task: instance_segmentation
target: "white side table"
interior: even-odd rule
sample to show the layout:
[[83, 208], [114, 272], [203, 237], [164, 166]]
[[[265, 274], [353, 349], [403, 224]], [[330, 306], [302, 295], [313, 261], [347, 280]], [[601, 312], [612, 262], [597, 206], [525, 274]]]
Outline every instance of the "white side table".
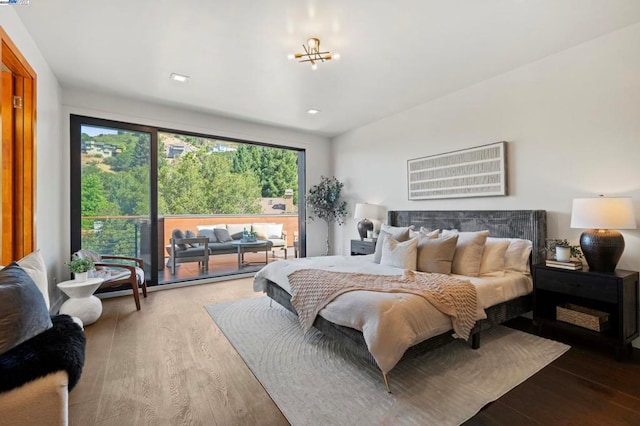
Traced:
[[69, 299], [63, 303], [60, 309], [60, 314], [65, 314], [80, 318], [85, 325], [91, 324], [99, 318], [102, 312], [102, 304], [99, 298], [92, 295], [104, 280], [101, 278], [90, 278], [84, 281], [79, 281], [71, 280], [62, 282], [57, 285], [59, 289], [69, 296]]

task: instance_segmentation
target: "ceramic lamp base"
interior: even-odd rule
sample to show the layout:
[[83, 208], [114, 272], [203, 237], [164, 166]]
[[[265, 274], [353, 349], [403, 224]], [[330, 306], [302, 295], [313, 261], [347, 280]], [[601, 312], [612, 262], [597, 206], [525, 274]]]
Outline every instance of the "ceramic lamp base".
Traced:
[[580, 240], [580, 246], [590, 270], [600, 272], [613, 272], [615, 269], [624, 250], [625, 244], [623, 236], [617, 230], [608, 230], [592, 229], [582, 233]]
[[374, 227], [373, 222], [372, 222], [368, 219], [365, 218], [360, 221], [357, 226], [358, 232], [361, 240], [365, 240], [363, 239], [367, 237], [367, 231], [373, 231]]

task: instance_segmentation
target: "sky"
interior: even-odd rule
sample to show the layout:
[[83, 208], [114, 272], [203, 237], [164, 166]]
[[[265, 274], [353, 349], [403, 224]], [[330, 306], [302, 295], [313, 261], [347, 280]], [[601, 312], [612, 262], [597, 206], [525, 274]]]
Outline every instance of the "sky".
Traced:
[[96, 127], [83, 125], [81, 128], [81, 132], [84, 133], [88, 134], [90, 136], [95, 136], [103, 134], [117, 134], [117, 130], [113, 129], [106, 128], [100, 127]]

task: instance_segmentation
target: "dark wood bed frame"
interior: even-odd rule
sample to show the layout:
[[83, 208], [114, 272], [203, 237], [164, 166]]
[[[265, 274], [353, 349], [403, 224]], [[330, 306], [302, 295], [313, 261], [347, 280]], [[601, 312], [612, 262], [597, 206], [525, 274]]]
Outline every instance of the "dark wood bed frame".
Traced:
[[[503, 210], [501, 211], [389, 211], [387, 224], [394, 226], [407, 226], [414, 225], [417, 230], [422, 226], [431, 229], [456, 229], [463, 232], [470, 231], [489, 230], [489, 236], [496, 237], [521, 238], [532, 241], [533, 246], [529, 264], [539, 263], [545, 260], [546, 220], [546, 210]], [[475, 349], [479, 348], [481, 331], [516, 317], [532, 309], [532, 295], [526, 295], [491, 307], [486, 310], [487, 318], [476, 323], [470, 336], [471, 346]], [[313, 326], [328, 336], [341, 342], [351, 351], [376, 365], [375, 361], [368, 349], [361, 331], [332, 323], [317, 315]], [[411, 358], [453, 341], [452, 333], [449, 331], [417, 344], [406, 351], [402, 359]], [[291, 296], [274, 282], [268, 281], [266, 291], [267, 295], [284, 307], [297, 315], [297, 313], [290, 300]], [[387, 376], [383, 372], [383, 377], [388, 391], [390, 391]]]

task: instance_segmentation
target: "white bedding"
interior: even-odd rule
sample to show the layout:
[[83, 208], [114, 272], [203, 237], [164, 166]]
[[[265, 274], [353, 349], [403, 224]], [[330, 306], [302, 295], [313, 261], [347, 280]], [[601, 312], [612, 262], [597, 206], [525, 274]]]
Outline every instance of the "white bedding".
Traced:
[[[394, 367], [408, 348], [427, 339], [453, 329], [450, 318], [437, 310], [423, 298], [417, 295], [402, 293], [387, 293], [364, 291], [354, 291], [340, 295], [319, 312], [320, 316], [333, 323], [353, 328], [362, 331], [369, 350], [382, 371], [387, 373]], [[386, 275], [401, 275], [404, 270], [378, 264], [373, 262], [373, 255], [367, 256], [327, 256], [286, 260], [271, 263], [257, 273], [254, 280], [254, 291], [266, 291], [266, 280], [273, 281], [289, 293], [291, 292], [287, 276], [296, 270], [310, 268], [344, 272], [355, 272]], [[486, 308], [532, 292], [532, 281], [529, 275], [507, 272], [504, 277], [479, 278], [453, 275], [458, 278], [469, 280], [476, 286], [480, 308]], [[485, 319], [484, 309], [479, 309], [478, 319]]]

